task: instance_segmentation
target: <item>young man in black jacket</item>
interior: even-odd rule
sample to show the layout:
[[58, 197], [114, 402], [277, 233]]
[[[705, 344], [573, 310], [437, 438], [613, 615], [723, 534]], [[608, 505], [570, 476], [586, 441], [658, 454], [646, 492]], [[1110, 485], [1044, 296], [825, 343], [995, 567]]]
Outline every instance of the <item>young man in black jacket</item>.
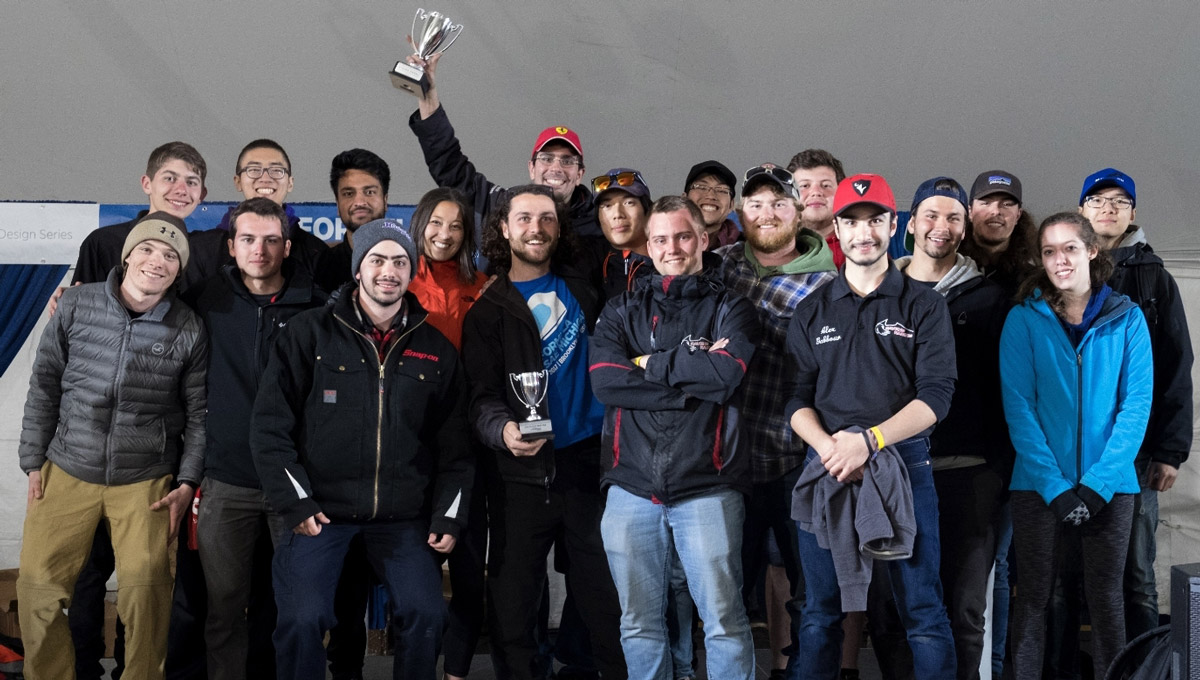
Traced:
[[709, 678], [753, 678], [753, 642], [742, 598], [741, 531], [744, 518], [744, 496], [751, 488], [748, 454], [739, 448], [738, 390], [757, 343], [758, 323], [750, 301], [725, 289], [718, 271], [706, 271], [701, 261], [709, 239], [699, 207], [683, 196], [667, 196], [653, 205], [646, 232], [649, 254], [657, 271], [646, 285], [611, 300], [598, 321], [590, 347], [590, 371], [596, 396], [607, 405], [602, 449], [606, 503], [602, 524], [605, 549], [622, 605], [622, 643], [632, 678], [670, 677], [673, 666], [664, 611], [669, 585], [662, 575], [672, 570], [676, 550], [703, 621]]
[[[189, 290], [186, 299], [204, 320], [211, 347], [208, 377], [209, 402], [205, 464], [196, 534], [197, 545], [207, 587], [208, 615], [204, 625], [210, 678], [274, 677], [274, 652], [269, 641], [275, 618], [274, 596], [270, 586], [270, 545], [288, 533], [279, 516], [270, 510], [250, 454], [250, 415], [271, 347], [290, 319], [298, 313], [322, 305], [327, 297], [314, 288], [309, 273], [288, 260], [292, 245], [288, 212], [272, 199], [257, 196], [237, 205], [229, 214], [227, 249], [236, 264], [223, 267], [220, 273]], [[254, 628], [253, 654], [249, 654], [249, 627]], [[247, 607], [252, 608], [248, 627]]]
[[[550, 669], [537, 667], [534, 631], [545, 578], [546, 557], [553, 542], [561, 541], [568, 557], [567, 587], [589, 629], [592, 650], [604, 678], [625, 678], [626, 671], [619, 641], [620, 609], [600, 537], [599, 445], [604, 409], [593, 395], [587, 373], [588, 334], [599, 312], [600, 291], [568, 265], [574, 256], [566, 209], [548, 186], [528, 185], [504, 191], [484, 232], [483, 254], [501, 272], [464, 318], [463, 354], [471, 387], [470, 420], [479, 438], [495, 454], [487, 457], [491, 544], [488, 575], [494, 664], [499, 676], [523, 679], [546, 676]], [[553, 440], [523, 434], [520, 426], [535, 409], [552, 424]], [[545, 391], [519, 392], [521, 379]]]
[[278, 678], [318, 680], [325, 677], [323, 637], [334, 622], [334, 595], [349, 541], [361, 534], [371, 565], [389, 592], [398, 643], [393, 678], [433, 679], [446, 617], [438, 555], [452, 550], [469, 506], [473, 468], [464, 420], [466, 397], [456, 350], [446, 337], [426, 323], [425, 313], [407, 289], [415, 267], [415, 245], [400, 223], [380, 219], [357, 229], [351, 265], [358, 285], [344, 291], [334, 304], [293, 316], [273, 350], [255, 404], [251, 427], [251, 451], [269, 503], [294, 533], [277, 546], [273, 566], [279, 616], [275, 636]]

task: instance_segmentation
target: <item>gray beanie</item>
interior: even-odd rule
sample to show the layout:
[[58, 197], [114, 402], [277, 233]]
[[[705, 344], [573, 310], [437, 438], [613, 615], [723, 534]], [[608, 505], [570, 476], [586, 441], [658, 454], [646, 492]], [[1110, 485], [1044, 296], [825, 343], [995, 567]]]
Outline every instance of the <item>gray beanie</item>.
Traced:
[[396, 242], [405, 250], [410, 262], [410, 278], [415, 275], [416, 259], [417, 258], [415, 244], [411, 236], [399, 221], [390, 219], [380, 219], [366, 223], [354, 231], [351, 270], [352, 277], [357, 276], [362, 260], [370, 250], [382, 241], [389, 240]]

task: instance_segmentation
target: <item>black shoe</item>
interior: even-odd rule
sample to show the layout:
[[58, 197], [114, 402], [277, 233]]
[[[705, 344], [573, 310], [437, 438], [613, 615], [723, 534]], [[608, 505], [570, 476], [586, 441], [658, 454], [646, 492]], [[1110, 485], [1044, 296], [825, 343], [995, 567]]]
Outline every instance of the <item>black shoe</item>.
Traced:
[[860, 677], [858, 669], [852, 668], [842, 668], [839, 676], [841, 680], [859, 680]]
[[786, 680], [786, 674], [784, 669], [773, 669], [769, 676], [769, 680]]

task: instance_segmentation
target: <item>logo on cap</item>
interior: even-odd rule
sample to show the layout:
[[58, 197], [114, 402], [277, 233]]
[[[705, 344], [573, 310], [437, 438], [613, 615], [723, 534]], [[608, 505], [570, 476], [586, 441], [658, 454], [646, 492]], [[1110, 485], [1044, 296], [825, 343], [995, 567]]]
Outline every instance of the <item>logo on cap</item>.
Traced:
[[563, 135], [567, 134], [570, 130], [568, 128], [561, 126], [559, 126], [555, 128], [555, 130], [558, 134]]
[[869, 190], [872, 183], [868, 180], [860, 180], [853, 182], [852, 187], [860, 197], [865, 195]]
[[996, 184], [1008, 186], [1011, 186], [1012, 183], [1010, 178], [1003, 176], [998, 175], [988, 176], [988, 184]]

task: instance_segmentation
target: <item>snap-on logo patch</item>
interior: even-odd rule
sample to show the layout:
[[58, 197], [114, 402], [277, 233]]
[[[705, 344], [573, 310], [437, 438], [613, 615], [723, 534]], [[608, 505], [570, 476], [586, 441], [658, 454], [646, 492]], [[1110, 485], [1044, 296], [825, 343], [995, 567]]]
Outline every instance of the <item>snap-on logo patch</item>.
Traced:
[[913, 337], [914, 331], [905, 327], [899, 323], [891, 323], [889, 319], [885, 319], [876, 324], [875, 331], [878, 335], [885, 337], [892, 336], [909, 339]]
[[337, 404], [337, 390], [328, 389], [323, 391], [323, 403], [332, 404]]
[[410, 357], [435, 362], [440, 361], [438, 356], [416, 351], [411, 349], [405, 349], [402, 354], [403, 357]]

